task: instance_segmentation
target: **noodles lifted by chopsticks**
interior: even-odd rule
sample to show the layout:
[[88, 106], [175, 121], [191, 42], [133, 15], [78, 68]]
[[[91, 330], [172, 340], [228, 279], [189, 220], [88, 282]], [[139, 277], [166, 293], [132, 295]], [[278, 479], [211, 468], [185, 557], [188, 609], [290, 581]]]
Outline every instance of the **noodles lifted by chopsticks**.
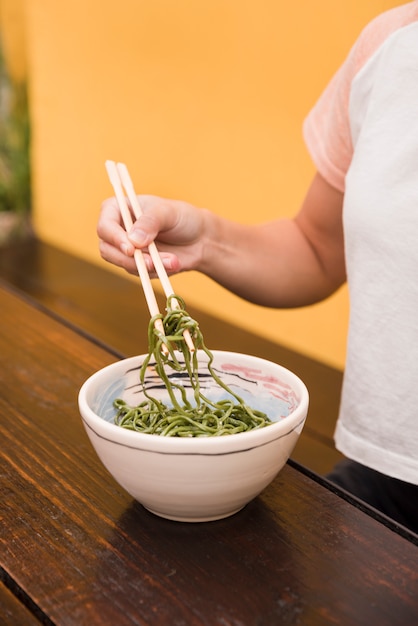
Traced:
[[[115, 400], [114, 405], [117, 411], [114, 423], [125, 428], [145, 433], [167, 436], [184, 437], [218, 436], [242, 432], [263, 427], [273, 423], [265, 414], [250, 407], [220, 379], [212, 367], [213, 355], [204, 343], [203, 336], [196, 321], [191, 318], [184, 307], [184, 301], [179, 297], [174, 295], [167, 298], [167, 310], [165, 316], [159, 315], [152, 318], [148, 327], [149, 352], [140, 369], [140, 380], [146, 400], [133, 408], [120, 399]], [[202, 392], [199, 378], [197, 349], [204, 350], [208, 358], [208, 372], [217, 385], [226, 391], [232, 397], [215, 402], [206, 397]], [[168, 391], [171, 405], [165, 404], [150, 394], [145, 385], [146, 372], [151, 360], [156, 372]], [[189, 400], [184, 386], [170, 379], [167, 370], [185, 374], [188, 382], [192, 388], [193, 402]], [[193, 339], [196, 350], [191, 354], [182, 335], [188, 330]], [[162, 334], [155, 326], [155, 319], [162, 318], [165, 334]], [[182, 308], [172, 308], [171, 299], [177, 303]], [[178, 354], [184, 356], [179, 361]], [[163, 344], [167, 349], [163, 351]]]

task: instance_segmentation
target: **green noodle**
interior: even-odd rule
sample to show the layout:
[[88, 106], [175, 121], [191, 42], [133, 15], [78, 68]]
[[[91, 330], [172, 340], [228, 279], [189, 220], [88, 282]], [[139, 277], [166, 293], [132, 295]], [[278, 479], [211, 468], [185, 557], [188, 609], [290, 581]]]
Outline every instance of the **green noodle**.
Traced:
[[[180, 437], [196, 437], [219, 436], [242, 432], [266, 426], [272, 422], [264, 413], [251, 408], [219, 378], [213, 367], [213, 354], [204, 344], [203, 336], [196, 321], [192, 319], [185, 309], [183, 300], [178, 296], [171, 296], [167, 301], [166, 316], [158, 315], [151, 319], [148, 330], [149, 351], [140, 369], [139, 376], [145, 400], [133, 408], [121, 399], [114, 400], [114, 406], [117, 411], [115, 423], [123, 428], [151, 434]], [[217, 385], [227, 391], [231, 398], [213, 402], [202, 393], [199, 377], [197, 350], [203, 350], [208, 358], [207, 368], [210, 375]], [[147, 390], [145, 383], [146, 372], [152, 358], [154, 370], [167, 389], [170, 401], [170, 407], [154, 397]], [[179, 383], [171, 381], [166, 369], [185, 374], [193, 392], [193, 404], [187, 397], [185, 388]], [[188, 330], [193, 340], [195, 351], [191, 353], [185, 342], [184, 331]], [[162, 318], [165, 335], [155, 328], [155, 321]], [[172, 298], [174, 297], [182, 308], [172, 308]], [[179, 353], [183, 358], [179, 360]]]

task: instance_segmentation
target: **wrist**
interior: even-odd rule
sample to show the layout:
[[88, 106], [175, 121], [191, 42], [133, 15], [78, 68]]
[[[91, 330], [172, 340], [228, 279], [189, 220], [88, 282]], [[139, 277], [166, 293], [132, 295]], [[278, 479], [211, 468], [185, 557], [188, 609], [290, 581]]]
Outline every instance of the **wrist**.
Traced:
[[196, 269], [201, 272], [210, 276], [216, 273], [216, 265], [223, 247], [223, 237], [224, 227], [223, 225], [224, 219], [206, 209], [201, 209], [202, 223], [202, 230], [200, 252], [200, 257], [198, 260]]

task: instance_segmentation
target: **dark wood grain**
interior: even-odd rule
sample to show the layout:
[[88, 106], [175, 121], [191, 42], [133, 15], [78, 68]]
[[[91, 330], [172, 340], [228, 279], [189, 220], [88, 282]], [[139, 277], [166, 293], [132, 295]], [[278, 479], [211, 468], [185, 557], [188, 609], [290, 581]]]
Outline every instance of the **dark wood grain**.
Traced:
[[[118, 273], [110, 272], [106, 263], [99, 267], [35, 239], [30, 239], [18, 245], [0, 248], [0, 277], [32, 297], [48, 309], [99, 339], [120, 353], [128, 356], [147, 351], [146, 332], [149, 316], [141, 288], [137, 281], [129, 280], [123, 272]], [[199, 322], [209, 348], [249, 353], [277, 362], [294, 371], [303, 379], [310, 393], [309, 417], [299, 442], [293, 453], [292, 458], [320, 474], [327, 473], [342, 456], [334, 448], [333, 435], [339, 406], [342, 372], [226, 322], [192, 307], [188, 307], [190, 312]]]
[[78, 388], [91, 373], [115, 359], [115, 355], [21, 299], [4, 287], [0, 289], [2, 320], [0, 327], [1, 533], [1, 571], [50, 623], [64, 626], [119, 625], [262, 626], [296, 624], [322, 625], [332, 624], [393, 626], [415, 624], [418, 617], [418, 547], [297, 469], [287, 465], [270, 486], [238, 515], [217, 522], [197, 524], [170, 522], [148, 513], [113, 481], [96, 456], [83, 429], [77, 407]]

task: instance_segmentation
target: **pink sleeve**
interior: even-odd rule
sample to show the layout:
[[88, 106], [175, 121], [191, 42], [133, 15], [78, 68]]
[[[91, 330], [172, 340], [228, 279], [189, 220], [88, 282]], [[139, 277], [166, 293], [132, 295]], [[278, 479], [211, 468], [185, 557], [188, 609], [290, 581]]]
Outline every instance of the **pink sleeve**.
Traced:
[[303, 129], [305, 142], [319, 173], [333, 186], [344, 193], [345, 187], [345, 177], [351, 162], [353, 151], [350, 128], [349, 107], [350, 94], [352, 82], [359, 71], [390, 34], [400, 28], [418, 19], [418, 2], [412, 2], [387, 11], [376, 18], [364, 29], [345, 62], [333, 78], [305, 120]]
[[342, 192], [345, 190], [345, 176], [351, 161], [353, 150], [351, 139], [348, 110], [349, 96], [352, 77], [352, 64], [349, 57], [345, 63], [331, 81], [314, 107], [309, 114], [304, 123], [303, 129], [305, 142], [318, 171], [325, 179], [330, 184]]

